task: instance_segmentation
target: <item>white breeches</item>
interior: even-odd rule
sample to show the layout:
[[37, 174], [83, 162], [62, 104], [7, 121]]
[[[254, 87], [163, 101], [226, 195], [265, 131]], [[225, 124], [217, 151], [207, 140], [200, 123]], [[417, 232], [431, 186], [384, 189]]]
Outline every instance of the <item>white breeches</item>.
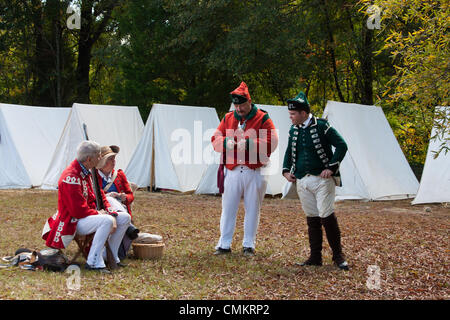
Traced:
[[[87, 235], [95, 232], [95, 233], [88, 257], [87, 262], [91, 267], [97, 268], [101, 268], [105, 267], [104, 256], [106, 257], [105, 243], [107, 239], [116, 262], [120, 262], [118, 255], [118, 251], [120, 244], [127, 229], [130, 224], [131, 218], [127, 212], [118, 212], [118, 217], [115, 218], [107, 214], [95, 215], [89, 216], [78, 220], [77, 227], [77, 234], [82, 235]], [[110, 235], [114, 219], [116, 219], [117, 227], [116, 231]]]
[[255, 248], [256, 235], [259, 222], [260, 209], [265, 195], [267, 185], [267, 181], [261, 173], [259, 169], [254, 170], [247, 167], [239, 165], [232, 170], [226, 170], [224, 185], [224, 192], [222, 196], [222, 211], [220, 223], [220, 229], [221, 235], [216, 247], [227, 249], [231, 247], [232, 240], [235, 228], [237, 213], [242, 196], [244, 199], [245, 216], [244, 219], [244, 230], [243, 247], [248, 247]]
[[308, 217], [317, 217], [326, 218], [334, 212], [335, 192], [335, 184], [333, 179], [331, 178], [326, 179], [319, 176], [310, 175], [308, 174], [301, 179], [297, 180], [297, 192], [301, 202], [303, 210]]
[[118, 200], [115, 198], [110, 196], [106, 196], [106, 198], [110, 205], [113, 211], [118, 212], [116, 213], [123, 212], [127, 212], [127, 208]]

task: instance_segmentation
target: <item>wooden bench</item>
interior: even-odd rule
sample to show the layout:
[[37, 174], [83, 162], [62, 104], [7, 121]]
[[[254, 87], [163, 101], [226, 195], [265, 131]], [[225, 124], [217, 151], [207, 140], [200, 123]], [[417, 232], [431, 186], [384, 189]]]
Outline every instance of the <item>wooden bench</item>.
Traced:
[[74, 240], [77, 244], [78, 248], [78, 250], [74, 257], [72, 259], [70, 263], [71, 265], [80, 255], [80, 254], [85, 258], [83, 259], [87, 260], [91, 243], [95, 235], [95, 233], [90, 233], [92, 234], [84, 235], [75, 235]]

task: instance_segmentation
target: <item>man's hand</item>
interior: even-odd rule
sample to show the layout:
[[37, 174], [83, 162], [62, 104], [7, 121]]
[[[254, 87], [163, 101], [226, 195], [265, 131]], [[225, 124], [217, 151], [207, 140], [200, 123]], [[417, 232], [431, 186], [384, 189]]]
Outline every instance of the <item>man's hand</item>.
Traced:
[[333, 173], [332, 171], [328, 169], [325, 169], [321, 172], [320, 177], [327, 179], [331, 177]]
[[126, 199], [126, 194], [124, 193], [120, 193], [119, 195], [118, 193], [118, 198], [120, 199], [122, 203], [126, 203], [125, 202], [127, 198]]
[[110, 192], [105, 195], [107, 196], [111, 196], [109, 197], [117, 198], [119, 194], [116, 192]]
[[231, 150], [232, 148], [233, 150], [236, 144], [236, 142], [232, 139], [227, 139], [226, 146], [226, 148]]
[[290, 182], [295, 182], [296, 180], [296, 179], [295, 175], [294, 175], [289, 172], [286, 172], [282, 175]]
[[112, 197], [121, 201], [122, 203], [126, 201], [126, 194], [124, 193], [110, 192], [105, 195], [108, 196]]

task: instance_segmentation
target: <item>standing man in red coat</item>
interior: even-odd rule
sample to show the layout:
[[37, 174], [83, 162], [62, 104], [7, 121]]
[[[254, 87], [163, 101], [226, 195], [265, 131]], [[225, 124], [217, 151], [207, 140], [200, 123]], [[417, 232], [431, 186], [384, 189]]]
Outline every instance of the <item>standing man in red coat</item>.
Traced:
[[215, 255], [230, 253], [232, 240], [235, 228], [236, 218], [240, 200], [244, 198], [245, 215], [244, 222], [243, 254], [252, 257], [255, 253], [255, 243], [261, 206], [266, 191], [267, 181], [261, 173], [261, 168], [269, 162], [270, 154], [276, 149], [278, 142], [278, 137], [272, 121], [267, 113], [258, 108], [253, 104], [246, 84], [242, 82], [238, 88], [231, 92], [231, 99], [235, 106], [236, 110], [226, 114], [212, 138], [212, 143], [215, 151], [222, 153], [225, 167], [224, 172], [222, 203], [222, 211], [220, 223], [220, 229], [221, 235], [216, 247]]
[[63, 172], [58, 182], [58, 212], [48, 220], [44, 227], [42, 235], [48, 247], [59, 249], [66, 248], [77, 234], [84, 235], [95, 233], [86, 264], [86, 269], [97, 270], [106, 273], [110, 273], [105, 267], [103, 255], [106, 241], [108, 240], [112, 253], [120, 267], [120, 261], [117, 256], [119, 246], [125, 232], [130, 223], [130, 219], [120, 222], [116, 221], [117, 213], [111, 209], [101, 189], [102, 200], [104, 204], [105, 210], [97, 210], [90, 169], [94, 168], [100, 160], [100, 145], [92, 141], [83, 141], [77, 148], [77, 157]]

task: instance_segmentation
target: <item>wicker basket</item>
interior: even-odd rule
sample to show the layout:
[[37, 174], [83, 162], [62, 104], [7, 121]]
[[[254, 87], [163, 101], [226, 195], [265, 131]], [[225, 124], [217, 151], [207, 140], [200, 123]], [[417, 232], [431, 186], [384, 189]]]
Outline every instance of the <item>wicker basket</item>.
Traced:
[[142, 243], [132, 243], [134, 256], [139, 259], [157, 259], [162, 257], [164, 249], [165, 246], [163, 242], [159, 242], [159, 243], [148, 244]]

